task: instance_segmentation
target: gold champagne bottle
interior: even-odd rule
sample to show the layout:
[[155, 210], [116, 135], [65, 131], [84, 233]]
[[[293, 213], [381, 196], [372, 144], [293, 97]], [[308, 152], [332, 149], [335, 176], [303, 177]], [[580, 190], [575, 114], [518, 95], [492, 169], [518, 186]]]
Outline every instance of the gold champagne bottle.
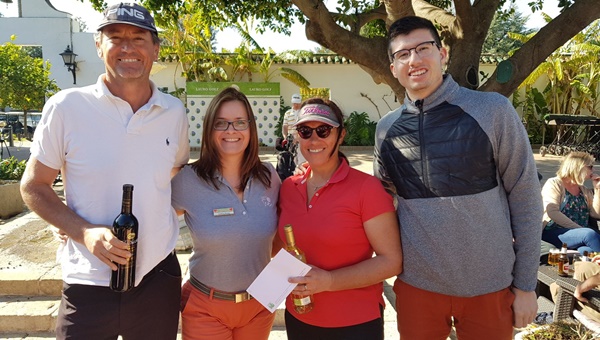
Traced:
[[[290, 224], [284, 225], [284, 230], [286, 238], [287, 243], [286, 250], [287, 251], [302, 262], [306, 263], [306, 258], [304, 252], [297, 247], [296, 245], [292, 227]], [[294, 308], [297, 313], [302, 314], [310, 312], [313, 308], [313, 295], [304, 296], [297, 294], [292, 293], [292, 299], [294, 304]]]

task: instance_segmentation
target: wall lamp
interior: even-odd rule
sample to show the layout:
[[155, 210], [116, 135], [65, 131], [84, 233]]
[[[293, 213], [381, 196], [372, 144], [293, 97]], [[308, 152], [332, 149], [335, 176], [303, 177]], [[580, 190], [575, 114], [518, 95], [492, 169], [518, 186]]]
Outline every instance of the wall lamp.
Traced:
[[71, 49], [69, 44], [63, 53], [58, 54], [63, 58], [64, 65], [68, 67], [68, 71], [72, 73], [73, 75], [73, 80], [74, 80], [73, 84], [76, 84], [76, 73], [77, 63], [75, 60], [77, 56], [77, 54], [75, 54]]

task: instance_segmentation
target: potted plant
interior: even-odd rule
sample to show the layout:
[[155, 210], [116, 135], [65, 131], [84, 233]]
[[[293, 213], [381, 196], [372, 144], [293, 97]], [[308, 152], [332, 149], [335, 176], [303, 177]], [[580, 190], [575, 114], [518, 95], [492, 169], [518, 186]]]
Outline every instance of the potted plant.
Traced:
[[594, 333], [589, 330], [581, 324], [577, 322], [565, 321], [558, 321], [533, 328], [528, 328], [516, 335], [514, 340], [590, 340], [596, 338]]
[[11, 157], [0, 161], [0, 218], [9, 218], [23, 211], [24, 209], [24, 203], [20, 193], [20, 181], [25, 169], [26, 161], [20, 161], [13, 156]]

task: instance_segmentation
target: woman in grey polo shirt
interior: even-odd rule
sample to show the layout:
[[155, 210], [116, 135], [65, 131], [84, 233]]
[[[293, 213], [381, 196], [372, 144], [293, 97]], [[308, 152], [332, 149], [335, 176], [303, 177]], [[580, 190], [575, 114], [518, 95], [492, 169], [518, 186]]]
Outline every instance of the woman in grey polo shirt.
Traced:
[[227, 88], [214, 98], [208, 107], [204, 120], [200, 160], [184, 167], [172, 180], [172, 205], [179, 213], [183, 213], [193, 239], [193, 254], [190, 258], [190, 279], [182, 287], [182, 333], [184, 339], [208, 338], [213, 339], [267, 339], [275, 317], [245, 291], [270, 260], [273, 240], [277, 224], [277, 201], [281, 182], [272, 164], [260, 161], [258, 154], [258, 134], [253, 112], [246, 96], [234, 88]]

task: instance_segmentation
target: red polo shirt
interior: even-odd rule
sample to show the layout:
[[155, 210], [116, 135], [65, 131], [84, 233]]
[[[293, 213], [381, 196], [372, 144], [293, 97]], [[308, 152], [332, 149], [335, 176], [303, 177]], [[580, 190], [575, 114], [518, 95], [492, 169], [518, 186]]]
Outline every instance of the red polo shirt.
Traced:
[[[392, 196], [386, 193], [379, 179], [350, 167], [345, 159], [326, 185], [320, 188], [307, 206], [307, 179], [311, 169], [303, 176], [294, 176], [285, 181], [282, 185], [279, 198], [280, 216], [278, 225], [279, 236], [285, 241], [283, 225], [292, 224], [297, 246], [305, 252], [308, 263], [325, 270], [332, 270], [352, 265], [371, 258], [373, 254], [373, 250], [364, 231], [363, 223], [383, 213], [394, 211]], [[305, 323], [322, 327], [340, 327], [364, 323], [380, 317], [379, 305], [384, 305], [382, 296], [383, 288], [382, 282], [366, 287], [340, 291], [319, 293], [314, 295], [314, 309], [306, 314], [298, 314], [294, 311], [293, 304], [289, 295], [286, 301], [286, 308], [295, 317]]]

